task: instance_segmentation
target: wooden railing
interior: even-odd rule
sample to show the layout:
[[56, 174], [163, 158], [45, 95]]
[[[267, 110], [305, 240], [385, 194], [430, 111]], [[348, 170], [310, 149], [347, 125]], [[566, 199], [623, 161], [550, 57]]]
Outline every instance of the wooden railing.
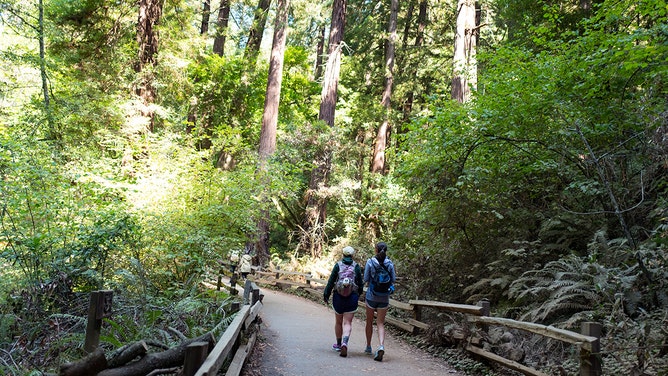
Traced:
[[[580, 376], [598, 376], [602, 374], [602, 367], [600, 357], [600, 346], [601, 324], [589, 322], [583, 323], [581, 334], [575, 332], [554, 327], [502, 318], [490, 317], [490, 306], [488, 301], [482, 301], [475, 305], [456, 304], [436, 301], [414, 300], [403, 302], [390, 298], [390, 306], [406, 312], [411, 318], [399, 318], [386, 315], [386, 322], [408, 332], [415, 334], [422, 330], [426, 330], [430, 328], [429, 324], [422, 322], [423, 309], [434, 309], [444, 311], [455, 312], [465, 315], [467, 322], [484, 330], [490, 325], [506, 327], [525, 331], [578, 346], [580, 350]], [[257, 283], [275, 285], [283, 289], [294, 288], [302, 289], [312, 294], [318, 299], [322, 299], [323, 288], [328, 281], [313, 277], [312, 273], [300, 273], [291, 271], [273, 270], [258, 271], [252, 276]], [[471, 353], [497, 363], [526, 375], [543, 376], [549, 375], [481, 348], [482, 338], [474, 338], [474, 331], [466, 330], [456, 338], [464, 344], [464, 348]]]
[[[262, 308], [262, 295], [256, 284], [249, 280], [246, 280], [244, 288], [244, 305], [237, 313], [233, 321], [228, 327], [206, 358], [196, 367], [192, 367], [196, 372], [189, 374], [185, 372], [186, 368], [184, 364], [184, 376], [210, 376], [217, 375], [222, 366], [234, 350], [234, 354], [225, 374], [227, 376], [235, 376], [239, 375], [244, 363], [254, 346], [257, 336], [257, 317]], [[185, 364], [192, 362], [197, 363], [198, 358], [196, 356], [190, 359], [186, 355]], [[242, 337], [247, 337], [246, 345], [242, 347], [240, 342]], [[250, 333], [249, 337], [244, 333]]]
[[[243, 292], [243, 305], [239, 302], [232, 303], [232, 310], [236, 312], [234, 318], [217, 342], [211, 332], [197, 338], [186, 340], [178, 346], [159, 353], [147, 353], [148, 347], [144, 341], [137, 342], [114, 358], [107, 359], [99, 344], [102, 322], [103, 318], [111, 317], [112, 292], [107, 290], [92, 292], [84, 348], [89, 355], [80, 361], [61, 365], [60, 376], [79, 376], [95, 374], [99, 376], [142, 375], [155, 371], [156, 366], [161, 368], [167, 366], [175, 372], [181, 369], [181, 376], [210, 376], [217, 375], [223, 366], [227, 364], [225, 375], [238, 376], [248, 355], [254, 346], [259, 329], [258, 316], [262, 308], [262, 295], [257, 285], [250, 280], [246, 280]], [[226, 285], [231, 290], [237, 292], [236, 285]], [[132, 353], [128, 356], [121, 356], [126, 353]], [[117, 358], [125, 358], [119, 362]]]

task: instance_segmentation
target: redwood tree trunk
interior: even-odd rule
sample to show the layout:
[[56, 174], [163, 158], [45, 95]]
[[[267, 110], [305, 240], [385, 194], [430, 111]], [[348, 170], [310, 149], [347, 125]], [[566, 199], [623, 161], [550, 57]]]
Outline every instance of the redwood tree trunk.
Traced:
[[457, 23], [454, 47], [453, 73], [452, 86], [451, 90], [452, 98], [462, 103], [469, 101], [471, 94], [471, 89], [477, 86], [476, 38], [477, 30], [475, 0], [459, 0], [457, 8]]
[[272, 0], [260, 0], [254, 16], [254, 20], [250, 29], [246, 48], [243, 55], [251, 62], [251, 66], [254, 66], [254, 62], [255, 62], [260, 49], [262, 38], [266, 24], [268, 10]]
[[397, 23], [397, 17], [399, 5], [397, 0], [391, 0], [391, 6], [390, 19], [388, 25], [388, 38], [385, 45], [385, 83], [381, 103], [384, 109], [384, 116], [383, 121], [377, 132], [374, 147], [371, 169], [372, 173], [387, 173], [385, 151], [389, 142], [391, 131], [390, 117], [392, 88], [393, 88], [394, 72], [395, 47]]
[[218, 14], [217, 19], [216, 35], [214, 39], [213, 50], [214, 53], [220, 56], [224, 56], [224, 46], [226, 38], [228, 24], [229, 20], [230, 8], [230, 0], [221, 0]]
[[139, 0], [139, 12], [137, 28], [137, 40], [139, 48], [138, 53], [138, 64], [136, 67], [136, 72], [141, 72], [148, 65], [153, 66], [157, 64], [157, 60], [159, 41], [159, 34], [156, 28], [160, 21], [162, 14], [163, 0]]
[[[420, 51], [424, 41], [424, 31], [426, 27], [427, 17], [427, 0], [421, 0], [419, 6], [417, 32], [414, 45], [415, 47], [414, 51]], [[410, 116], [413, 108], [414, 98], [414, 89], [412, 89], [407, 92], [403, 108], [403, 123], [408, 123], [410, 120]], [[405, 68], [409, 69], [409, 73], [408, 77], [414, 77], [416, 73], [416, 64], [410, 64], [410, 66]]]
[[159, 34], [156, 28], [160, 21], [162, 14], [163, 4], [163, 0], [139, 0], [139, 11], [137, 27], [138, 57], [135, 67], [135, 71], [140, 74], [140, 84], [135, 90], [137, 94], [142, 100], [144, 107], [141, 115], [151, 118], [149, 127], [152, 131], [153, 117], [153, 111], [149, 109], [149, 105], [155, 102], [156, 95], [156, 90], [153, 84], [154, 79], [152, 69], [146, 69], [157, 65], [157, 61], [159, 42]]
[[[325, 227], [327, 199], [326, 195], [319, 194], [321, 190], [325, 190], [328, 184], [332, 154], [331, 145], [325, 145], [316, 157], [316, 167], [312, 170], [308, 188], [305, 199], [306, 207], [299, 248], [305, 252], [309, 252], [313, 257], [317, 257], [321, 254], [323, 242], [326, 236], [324, 231]], [[342, 43], [344, 34], [347, 0], [334, 0], [332, 12], [327, 60], [323, 84], [319, 114], [319, 120], [323, 121], [331, 127], [334, 126], [335, 113], [342, 49]]]
[[[287, 34], [287, 27], [289, 0], [278, 0], [277, 9], [269, 68], [268, 78], [260, 138], [259, 150], [260, 166], [258, 173], [260, 183], [268, 190], [270, 183], [270, 175], [267, 170], [266, 160], [276, 151], [276, 137], [281, 88], [282, 84], [282, 75]], [[269, 261], [269, 245], [270, 213], [268, 209], [269, 202], [265, 194], [263, 202], [267, 206], [262, 209], [261, 217], [258, 223], [258, 241], [256, 249], [259, 264], [263, 266]]]
[[314, 74], [314, 81], [319, 80], [322, 75], [322, 64], [324, 51], [325, 39], [325, 33], [326, 29], [324, 24], [320, 28], [317, 46], [316, 49], [316, 58]]
[[204, 0], [203, 3], [202, 19], [200, 33], [202, 35], [204, 35], [208, 33], [210, 14], [210, 0]]

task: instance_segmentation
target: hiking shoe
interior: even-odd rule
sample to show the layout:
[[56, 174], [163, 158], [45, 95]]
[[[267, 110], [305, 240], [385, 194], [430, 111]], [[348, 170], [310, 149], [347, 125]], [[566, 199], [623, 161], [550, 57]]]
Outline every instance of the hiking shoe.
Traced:
[[374, 358], [375, 361], [382, 361], [384, 354], [384, 347], [382, 346], [380, 346], [376, 352]]
[[368, 355], [372, 355], [372, 347], [370, 346], [366, 346], [365, 351], [364, 349], [364, 353]]
[[347, 355], [347, 348], [348, 346], [346, 342], [343, 342], [340, 347], [340, 356], [342, 357], [346, 357]]
[[341, 346], [336, 343], [335, 342], [332, 346], [332, 349], [335, 351], [341, 351]]

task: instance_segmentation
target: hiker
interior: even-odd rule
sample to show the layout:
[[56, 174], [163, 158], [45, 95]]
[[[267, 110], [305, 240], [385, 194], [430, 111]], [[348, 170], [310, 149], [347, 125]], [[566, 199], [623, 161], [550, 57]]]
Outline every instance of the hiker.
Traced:
[[250, 248], [246, 248], [244, 253], [242, 257], [241, 258], [239, 265], [239, 270], [241, 274], [242, 280], [246, 280], [247, 277], [251, 272], [252, 257]]
[[387, 245], [383, 242], [379, 242], [375, 247], [375, 255], [367, 260], [364, 270], [364, 283], [368, 283], [368, 286], [365, 298], [366, 304], [366, 325], [365, 329], [366, 339], [366, 344], [365, 353], [371, 355], [372, 351], [371, 343], [373, 331], [374, 312], [378, 313], [376, 320], [379, 342], [379, 346], [374, 355], [374, 360], [378, 361], [382, 361], [385, 351], [384, 347], [385, 331], [385, 319], [389, 305], [389, 300], [390, 296], [394, 291], [394, 283], [396, 279], [396, 274], [394, 265], [391, 260], [387, 257]]
[[327, 285], [324, 291], [324, 302], [329, 305], [329, 297], [333, 293], [332, 305], [335, 312], [335, 326], [334, 328], [336, 340], [332, 347], [334, 351], [339, 351], [342, 358], [347, 356], [349, 338], [352, 330], [352, 321], [358, 306], [359, 297], [363, 292], [363, 282], [361, 268], [353, 259], [355, 251], [352, 246], [346, 246], [343, 250], [343, 258], [333, 266]]
[[241, 251], [237, 249], [236, 249], [229, 251], [230, 268], [232, 275], [233, 276], [234, 276], [237, 266], [238, 262], [239, 263]]

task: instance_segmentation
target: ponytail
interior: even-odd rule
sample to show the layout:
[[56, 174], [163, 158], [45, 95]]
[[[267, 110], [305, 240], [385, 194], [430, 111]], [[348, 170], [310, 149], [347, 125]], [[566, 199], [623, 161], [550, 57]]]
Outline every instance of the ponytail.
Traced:
[[386, 256], [387, 246], [385, 242], [378, 242], [376, 246], [376, 250], [377, 252], [375, 256], [378, 261], [381, 265], [383, 265], [386, 258]]

